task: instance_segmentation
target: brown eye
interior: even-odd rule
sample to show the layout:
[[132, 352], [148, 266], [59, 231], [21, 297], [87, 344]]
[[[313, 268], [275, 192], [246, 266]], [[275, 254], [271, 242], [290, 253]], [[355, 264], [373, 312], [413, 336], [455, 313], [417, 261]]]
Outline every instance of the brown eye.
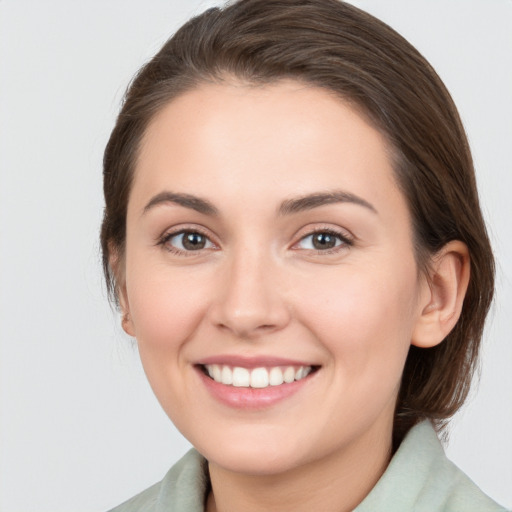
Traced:
[[184, 233], [182, 236], [182, 243], [184, 248], [188, 250], [194, 250], [203, 249], [206, 245], [206, 237], [198, 233]]
[[318, 250], [326, 249], [330, 249], [335, 247], [337, 242], [337, 238], [333, 235], [329, 233], [315, 233], [312, 237], [312, 243], [314, 248]]
[[164, 243], [171, 248], [180, 251], [186, 252], [191, 251], [198, 251], [207, 248], [213, 247], [212, 242], [204, 235], [198, 232], [192, 231], [183, 231], [178, 233], [170, 234], [165, 238]]
[[321, 251], [326, 251], [332, 249], [341, 248], [352, 245], [352, 241], [341, 234], [331, 231], [319, 231], [310, 234], [302, 238], [296, 246], [301, 249]]

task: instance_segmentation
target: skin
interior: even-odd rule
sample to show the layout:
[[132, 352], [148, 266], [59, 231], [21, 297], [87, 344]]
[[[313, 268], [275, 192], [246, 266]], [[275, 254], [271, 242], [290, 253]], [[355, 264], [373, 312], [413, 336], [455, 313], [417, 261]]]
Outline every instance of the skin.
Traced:
[[[208, 511], [297, 510], [351, 511], [373, 487], [389, 463], [394, 409], [404, 364], [411, 342], [424, 347], [438, 344], [457, 321], [469, 273], [467, 252], [460, 242], [444, 249], [432, 263], [434, 277], [428, 280], [418, 270], [413, 251], [411, 222], [406, 201], [396, 185], [385, 138], [352, 108], [323, 90], [283, 80], [270, 86], [256, 87], [237, 83], [201, 86], [174, 99], [153, 118], [143, 140], [128, 206], [125, 258], [112, 261], [119, 274], [124, 330], [137, 339], [142, 363], [155, 394], [172, 421], [208, 461], [213, 490], [206, 503]], [[195, 365], [203, 358], [227, 354], [246, 357], [263, 356], [293, 358], [319, 367], [298, 392], [270, 407], [250, 410], [234, 408], [216, 400], [205, 387]], [[310, 194], [339, 191], [367, 202], [339, 201], [287, 214], [277, 212], [283, 202]], [[213, 215], [161, 199], [164, 192], [194, 195], [210, 202], [218, 212]], [[316, 230], [336, 231], [350, 243], [337, 238], [335, 250], [314, 250], [310, 234]], [[209, 240], [202, 250], [184, 250], [181, 236], [164, 236], [183, 229], [198, 230]]]

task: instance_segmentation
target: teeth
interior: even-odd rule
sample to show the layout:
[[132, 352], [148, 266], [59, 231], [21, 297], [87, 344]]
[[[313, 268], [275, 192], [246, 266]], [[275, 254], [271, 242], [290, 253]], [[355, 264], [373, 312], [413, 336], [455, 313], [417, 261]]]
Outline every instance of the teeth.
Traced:
[[283, 372], [282, 372], [280, 368], [272, 368], [269, 374], [269, 381], [270, 385], [275, 386], [283, 384], [284, 380]]
[[304, 378], [311, 373], [313, 367], [309, 366], [292, 367], [294, 366], [265, 368], [261, 367], [250, 370], [242, 367], [233, 367], [215, 364], [213, 365], [204, 365], [209, 376], [214, 380], [225, 385], [231, 385], [235, 387], [248, 387], [261, 389], [270, 386], [276, 386], [300, 380]]
[[218, 365], [212, 365], [212, 373], [210, 376], [215, 380], [218, 382], [222, 382], [222, 368]]
[[295, 379], [295, 371], [293, 367], [287, 367], [283, 375], [284, 382], [289, 383], [293, 382]]
[[269, 386], [269, 372], [264, 368], [256, 368], [251, 371], [250, 380], [250, 386], [253, 388], [265, 388]]
[[250, 383], [250, 374], [248, 370], [244, 368], [240, 367], [234, 367], [232, 374], [232, 382], [233, 386], [238, 387], [249, 387]]
[[233, 383], [233, 377], [232, 373], [231, 368], [227, 366], [223, 366], [221, 372], [221, 381], [223, 384], [230, 385]]

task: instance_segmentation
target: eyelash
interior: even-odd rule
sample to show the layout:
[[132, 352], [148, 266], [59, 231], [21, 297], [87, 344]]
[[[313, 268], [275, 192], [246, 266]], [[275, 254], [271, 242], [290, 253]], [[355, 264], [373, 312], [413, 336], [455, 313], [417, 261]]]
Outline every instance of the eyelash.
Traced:
[[[315, 235], [316, 234], [324, 234], [336, 237], [341, 243], [333, 248], [321, 250], [319, 249], [306, 249], [309, 251], [317, 255], [328, 255], [335, 254], [345, 249], [354, 245], [353, 239], [342, 233], [331, 228], [317, 228], [301, 237], [300, 239], [294, 246], [307, 238]], [[170, 253], [185, 257], [197, 255], [205, 249], [183, 251], [167, 243], [173, 238], [179, 235], [186, 234], [197, 234], [206, 238], [211, 244], [215, 245], [207, 235], [199, 229], [194, 227], [189, 229], [182, 229], [164, 234], [158, 241], [157, 245], [163, 246]]]
[[339, 231], [335, 230], [331, 228], [323, 228], [319, 227], [301, 237], [299, 241], [294, 246], [309, 237], [311, 237], [317, 234], [324, 234], [332, 236], [338, 239], [341, 243], [333, 248], [320, 250], [321, 249], [308, 249], [317, 255], [327, 255], [336, 254], [345, 249], [350, 247], [354, 245], [354, 240], [345, 234]]
[[188, 257], [189, 256], [194, 256], [203, 251], [201, 250], [191, 251], [185, 251], [177, 248], [167, 243], [171, 240], [171, 239], [179, 235], [186, 234], [196, 234], [200, 235], [205, 238], [213, 244], [207, 234], [203, 232], [199, 228], [193, 227], [195, 228], [188, 228], [182, 229], [172, 232], [165, 233], [158, 241], [157, 244], [162, 246], [169, 252], [176, 255]]

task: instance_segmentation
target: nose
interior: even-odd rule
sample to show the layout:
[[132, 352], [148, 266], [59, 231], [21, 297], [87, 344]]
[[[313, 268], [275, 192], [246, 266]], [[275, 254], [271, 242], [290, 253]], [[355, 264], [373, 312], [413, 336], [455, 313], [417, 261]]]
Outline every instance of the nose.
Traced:
[[245, 254], [233, 254], [229, 262], [227, 260], [223, 270], [219, 275], [220, 286], [210, 310], [210, 319], [216, 327], [230, 332], [238, 338], [250, 340], [282, 329], [290, 322], [290, 308], [285, 298], [286, 293], [282, 285], [282, 269], [268, 257], [264, 257], [258, 250], [249, 255], [249, 251], [241, 251]]

